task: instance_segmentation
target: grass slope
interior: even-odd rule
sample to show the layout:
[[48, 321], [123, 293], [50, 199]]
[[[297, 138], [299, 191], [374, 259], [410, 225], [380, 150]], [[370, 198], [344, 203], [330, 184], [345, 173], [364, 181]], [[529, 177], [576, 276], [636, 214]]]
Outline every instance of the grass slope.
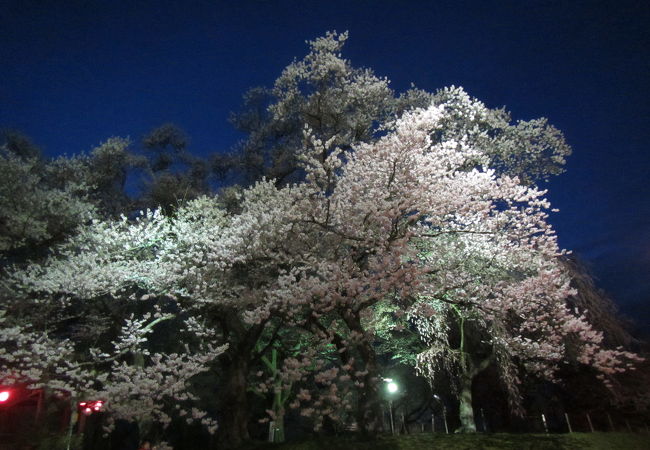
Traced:
[[478, 434], [472, 435], [436, 434], [434, 435], [425, 433], [397, 437], [383, 436], [372, 442], [358, 442], [351, 438], [321, 438], [300, 442], [280, 444], [260, 444], [248, 446], [246, 450], [401, 450], [428, 450], [432, 449], [457, 450], [483, 450], [500, 449], [522, 450], [589, 449], [612, 450], [650, 450], [650, 435], [646, 434], [616, 433], [584, 433], [562, 434]]

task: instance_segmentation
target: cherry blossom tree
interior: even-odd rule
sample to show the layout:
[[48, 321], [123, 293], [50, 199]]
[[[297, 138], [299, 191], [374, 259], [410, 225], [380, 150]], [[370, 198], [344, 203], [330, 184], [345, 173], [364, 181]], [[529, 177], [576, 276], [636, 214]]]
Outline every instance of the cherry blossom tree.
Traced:
[[450, 114], [431, 131], [437, 140], [464, 140], [470, 147], [477, 148], [490, 157], [492, 169], [516, 175], [525, 183], [541, 180], [562, 172], [565, 158], [571, 151], [562, 134], [544, 118], [512, 123], [511, 114], [503, 108], [492, 109], [470, 96], [461, 88], [452, 86], [432, 93], [414, 87], [399, 95], [392, 91], [388, 78], [376, 76], [371, 69], [353, 67], [351, 62], [341, 56], [349, 33], [328, 32], [323, 36], [308, 42], [310, 52], [305, 57], [288, 65], [270, 89], [254, 88], [245, 95], [243, 111], [232, 115], [231, 120], [235, 127], [248, 135], [232, 154], [214, 156], [214, 170], [222, 175], [233, 169], [246, 174], [249, 183], [264, 177], [275, 180], [279, 185], [300, 179], [300, 156], [304, 150], [302, 131], [304, 124], [308, 125], [313, 135], [324, 142], [333, 139], [333, 146], [348, 150], [356, 144], [374, 141], [381, 135], [382, 128], [408, 110], [446, 104]]
[[[402, 327], [414, 324], [428, 348], [418, 355], [416, 368], [434, 382], [443, 375], [451, 375], [452, 383], [459, 400], [461, 431], [472, 432], [476, 430], [472, 410], [472, 384], [475, 377], [492, 364], [496, 366], [508, 393], [511, 406], [515, 412], [521, 412], [521, 396], [518, 389], [521, 370], [553, 381], [557, 371], [573, 360], [596, 369], [609, 387], [614, 380], [611, 375], [631, 369], [630, 363], [639, 362], [638, 356], [619, 348], [612, 350], [603, 349], [603, 333], [591, 327], [583, 308], [579, 311], [571, 306], [575, 298], [585, 297], [569, 285], [571, 272], [567, 272], [564, 256], [555, 259], [552, 252], [543, 254], [535, 241], [530, 247], [506, 241], [500, 242], [483, 234], [455, 234], [451, 233], [441, 248], [431, 248], [431, 241], [420, 243], [421, 258], [437, 258], [450, 273], [460, 269], [471, 276], [451, 288], [442, 290], [433, 295], [423, 295], [414, 300], [404, 316]], [[463, 279], [459, 272], [455, 279]], [[539, 262], [543, 255], [545, 262]]]
[[[297, 407], [304, 406], [309, 415], [328, 415], [336, 421], [348, 405], [362, 433], [368, 434], [380, 428], [379, 371], [369, 320], [372, 306], [386, 299], [404, 307], [412, 298], [419, 299], [409, 309], [426, 341], [433, 343], [436, 335], [428, 324], [443, 314], [434, 305], [446, 304], [485, 326], [489, 338], [497, 344], [507, 386], [516, 388], [516, 374], [510, 361], [519, 357], [533, 369], [550, 376], [553, 367], [539, 361], [559, 362], [563, 353], [559, 338], [563, 331], [579, 336], [581, 360], [605, 371], [619, 371], [621, 354], [601, 351], [597, 333], [564, 309], [564, 300], [571, 290], [555, 262], [560, 253], [545, 215], [549, 206], [540, 190], [486, 167], [491, 158], [462, 141], [440, 140], [435, 130], [456, 111], [443, 104], [406, 112], [392, 126], [391, 131], [374, 143], [360, 144], [345, 152], [335, 145], [335, 139], [324, 142], [305, 129], [306, 147], [301, 157], [306, 181], [278, 189], [275, 182], [263, 180], [242, 191], [238, 213], [228, 213], [216, 199], [205, 197], [194, 200], [171, 216], [149, 211], [136, 220], [96, 221], [84, 228], [44, 264], [34, 265], [11, 275], [24, 294], [71, 298], [84, 303], [96, 301], [133, 302], [148, 296], [171, 298], [181, 313], [196, 316], [215, 345], [229, 345], [219, 358], [222, 375], [222, 420], [225, 441], [236, 446], [246, 439], [248, 418], [246, 391], [260, 336], [279, 317], [283, 326], [296, 326], [310, 331], [325, 345], [333, 345], [339, 360], [337, 364], [321, 362], [310, 375], [326, 392], [299, 393]], [[315, 357], [286, 364], [287, 370], [310, 367]], [[129, 318], [143, 329], [159, 317]], [[137, 328], [123, 335], [130, 345], [139, 342]], [[436, 358], [432, 350], [421, 358], [423, 371]], [[136, 377], [126, 369], [114, 376], [119, 380]], [[470, 365], [461, 347], [461, 364]], [[531, 341], [530, 335], [546, 339], [540, 342]], [[146, 358], [154, 366], [161, 360]]]
[[229, 344], [219, 359], [223, 384], [220, 389], [222, 436], [230, 445], [237, 445], [248, 436], [247, 378], [251, 361], [256, 359], [255, 346], [270, 317], [266, 299], [276, 289], [278, 273], [282, 266], [288, 266], [291, 255], [278, 249], [291, 250], [284, 238], [290, 231], [291, 203], [295, 188], [279, 190], [270, 182], [262, 182], [243, 192], [242, 213], [232, 216], [221, 210], [218, 200], [204, 197], [193, 201], [169, 218], [160, 212], [148, 212], [133, 222], [124, 217], [116, 221], [96, 221], [84, 228], [63, 248], [43, 265], [39, 264], [13, 274], [15, 281], [26, 291], [71, 296], [85, 302], [101, 299], [105, 301], [135, 301], [143, 295], [164, 296], [177, 299], [176, 306], [189, 314], [199, 314], [200, 323], [207, 323], [216, 341]]
[[[370, 332], [363, 322], [371, 307], [387, 297], [407, 305], [409, 297], [418, 299], [408, 312], [418, 319], [420, 334], [433, 346], [420, 357], [420, 368], [431, 375], [437, 360], [452, 359], [453, 353], [448, 341], [433, 343], [445, 328], [451, 312], [460, 321], [461, 343], [455, 358], [461, 368], [461, 414], [465, 423], [471, 423], [471, 380], [493, 357], [499, 360], [502, 377], [516, 400], [517, 374], [513, 360], [522, 361], [527, 369], [551, 377], [556, 365], [565, 355], [566, 335], [573, 336], [578, 360], [608, 374], [625, 370], [636, 357], [628, 352], [603, 350], [600, 346], [601, 335], [590, 327], [584, 317], [572, 315], [564, 303], [572, 291], [556, 260], [562, 253], [557, 246], [554, 233], [546, 221], [549, 206], [541, 190], [488, 168], [492, 156], [462, 141], [442, 140], [436, 130], [458, 114], [456, 107], [444, 104], [406, 113], [394, 123], [393, 131], [373, 144], [360, 144], [344, 154], [332, 150], [323, 164], [319, 156], [331, 143], [312, 138], [312, 157], [306, 156], [307, 185], [321, 189], [309, 196], [309, 215], [304, 221], [319, 238], [311, 247], [320, 260], [318, 264], [292, 275], [293, 292], [289, 297], [312, 297], [308, 304], [312, 314], [302, 321], [336, 346], [342, 361], [358, 388], [357, 421], [362, 431], [368, 432], [378, 425], [378, 369]], [[466, 319], [480, 324], [493, 348], [487, 360], [474, 362], [468, 357], [462, 336]], [[444, 316], [443, 323], [431, 324]], [[446, 311], [433, 305], [445, 305]]]
[[[225, 351], [197, 319], [193, 310], [187, 309], [171, 295], [153, 295], [142, 289], [144, 277], [164, 276], [164, 272], [146, 273], [143, 268], [148, 262], [150, 239], [158, 233], [169, 232], [162, 217], [153, 213], [132, 224], [124, 218], [117, 222], [96, 220], [55, 249], [55, 254], [42, 263], [34, 263], [22, 268], [10, 267], [4, 283], [3, 308], [7, 317], [2, 337], [3, 347], [0, 378], [15, 383], [26, 383], [35, 388], [55, 389], [67, 392], [73, 401], [103, 398], [109, 418], [108, 427], [118, 418], [138, 422], [143, 433], [154, 423], [167, 427], [173, 417], [202, 422], [210, 432], [216, 432], [216, 421], [195, 407], [196, 398], [189, 390], [189, 382], [195, 375], [209, 370], [211, 362]], [[176, 331], [173, 339], [167, 339], [157, 330], [171, 323]]]
[[[173, 211], [146, 211], [136, 218], [96, 219], [84, 224], [45, 261], [8, 269], [3, 304], [8, 323], [0, 337], [13, 352], [0, 353], [3, 374], [85, 395], [105, 396], [113, 416], [145, 422], [148, 416], [166, 425], [173, 415], [199, 420], [214, 431], [215, 423], [201, 412], [185, 408], [175, 412], [159, 406], [164, 398], [189, 405], [195, 398], [186, 390], [188, 381], [217, 358], [220, 438], [224, 446], [238, 446], [247, 439], [250, 414], [247, 391], [251, 387], [276, 394], [268, 415], [279, 420], [287, 403], [321, 426], [325, 417], [342, 424], [352, 415], [362, 434], [368, 437], [381, 428], [379, 388], [381, 371], [377, 356], [376, 306], [385, 304], [413, 323], [426, 348], [417, 358], [419, 371], [430, 379], [444, 369], [457, 373], [463, 428], [472, 431], [471, 382], [486, 365], [495, 362], [515, 408], [520, 368], [550, 378], [567, 354], [607, 375], [626, 370], [634, 354], [602, 349], [600, 334], [592, 329], [584, 316], [566, 309], [566, 298], [573, 293], [558, 257], [564, 255], [546, 218], [551, 207], [534, 183], [561, 170], [569, 149], [560, 133], [543, 119], [513, 124], [507, 111], [490, 109], [455, 86], [431, 94], [414, 88], [398, 97], [369, 70], [354, 68], [339, 55], [348, 34], [330, 33], [309, 43], [310, 54], [286, 67], [271, 91], [249, 93], [250, 110], [235, 118], [236, 124], [250, 133], [239, 154], [229, 156], [222, 169], [244, 164], [253, 184], [217, 197], [197, 197]], [[127, 162], [126, 141], [112, 140], [100, 147], [92, 158], [117, 164], [92, 185], [123, 186]], [[311, 345], [305, 353], [268, 361], [282, 333], [306, 336]], [[176, 343], [153, 334], [172, 323], [182, 331]], [[251, 374], [258, 362], [267, 363], [270, 378]], [[89, 175], [87, 161], [79, 159], [79, 170]], [[163, 142], [177, 142], [163, 133]]]
[[[65, 323], [70, 321], [72, 314], [79, 312], [79, 308], [59, 307], [46, 324], [33, 321], [21, 325], [25, 320], [2, 318], [0, 362], [0, 379], [3, 385], [25, 385], [30, 389], [42, 389], [47, 400], [58, 393], [71, 399], [71, 411], [76, 411], [79, 401], [102, 400], [102, 411], [109, 415], [104, 425], [107, 431], [112, 430], [115, 420], [122, 419], [139, 424], [141, 433], [147, 435], [154, 423], [167, 428], [173, 417], [186, 418], [190, 423], [195, 421], [203, 424], [209, 432], [214, 433], [217, 427], [216, 421], [195, 407], [189, 384], [192, 377], [208, 369], [210, 362], [225, 349], [205, 344], [194, 349], [181, 347], [181, 352], [149, 351], [148, 339], [160, 322], [171, 319], [170, 314], [146, 313], [137, 319], [132, 315], [125, 318], [122, 328], [114, 340], [106, 343], [101, 342], [112, 334], [108, 328], [102, 333], [94, 333], [96, 346], [88, 339], [82, 339], [83, 332], [63, 328]], [[29, 306], [47, 308], [45, 301], [41, 300]]]

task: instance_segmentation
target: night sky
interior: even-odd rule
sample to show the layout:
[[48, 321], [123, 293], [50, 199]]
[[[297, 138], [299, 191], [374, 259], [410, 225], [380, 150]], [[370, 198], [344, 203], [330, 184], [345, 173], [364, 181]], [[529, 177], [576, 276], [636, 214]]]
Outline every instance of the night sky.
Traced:
[[650, 10], [647, 1], [378, 1], [117, 1], [56, 1], [0, 0], [0, 126], [21, 129], [50, 156], [83, 152], [112, 136], [129, 136], [136, 141], [153, 127], [171, 121], [182, 127], [191, 138], [190, 150], [201, 155], [227, 150], [240, 138], [227, 122], [229, 112], [239, 109], [243, 92], [253, 86], [270, 86], [286, 65], [307, 53], [306, 39], [314, 39], [329, 30], [349, 31], [350, 37], [343, 54], [356, 66], [371, 67], [377, 75], [388, 77], [397, 91], [407, 90], [411, 82], [430, 91], [449, 85], [459, 85], [491, 107], [506, 106], [517, 120], [545, 116], [564, 133], [575, 153], [568, 160], [567, 172], [548, 183], [550, 200], [561, 211], [551, 217], [562, 246], [577, 253], [592, 269], [601, 287], [608, 291], [626, 315], [636, 318], [641, 332], [650, 333], [650, 157]]

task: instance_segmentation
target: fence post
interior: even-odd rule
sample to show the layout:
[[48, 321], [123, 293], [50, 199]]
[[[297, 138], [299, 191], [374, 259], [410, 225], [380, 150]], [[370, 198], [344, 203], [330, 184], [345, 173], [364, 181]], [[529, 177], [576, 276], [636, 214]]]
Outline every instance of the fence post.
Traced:
[[481, 408], [480, 411], [483, 427], [483, 431], [485, 434], [488, 430], [487, 429], [487, 423], [485, 417], [483, 408]]
[[613, 422], [609, 413], [606, 413], [608, 420], [609, 423], [611, 428], [611, 431], [615, 431], [615, 428]]
[[593, 434], [594, 431], [594, 429], [589, 413], [586, 413], [587, 420], [590, 428], [590, 430]]
[[434, 415], [432, 412], [431, 421], [432, 429], [432, 433], [435, 433], [435, 424]]
[[626, 426], [628, 430], [628, 432], [632, 433], [632, 429], [628, 420], [629, 419], [625, 419]]
[[74, 425], [76, 420], [78, 420], [79, 414], [77, 407], [77, 403], [73, 397], [70, 401], [70, 415], [68, 427], [67, 444], [66, 450], [71, 450], [71, 444]]
[[572, 429], [568, 414], [566, 413], [564, 413], [565, 419], [568, 427], [569, 433], [571, 433], [573, 432]]
[[549, 433], [547, 424], [546, 419], [544, 414], [541, 414], [541, 416], [545, 432], [547, 434]]

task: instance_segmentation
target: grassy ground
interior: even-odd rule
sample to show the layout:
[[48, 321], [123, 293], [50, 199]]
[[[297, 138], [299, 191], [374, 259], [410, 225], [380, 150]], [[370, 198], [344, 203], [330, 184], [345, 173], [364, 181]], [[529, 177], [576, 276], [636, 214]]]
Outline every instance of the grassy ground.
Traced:
[[264, 444], [252, 445], [246, 450], [347, 450], [427, 450], [431, 449], [470, 450], [499, 450], [503, 449], [522, 450], [589, 449], [612, 450], [650, 450], [650, 435], [646, 434], [616, 433], [584, 433], [562, 434], [478, 434], [474, 435], [432, 434], [424, 433], [404, 436], [382, 436], [371, 442], [359, 442], [351, 438], [321, 438], [302, 442], [279, 444]]

